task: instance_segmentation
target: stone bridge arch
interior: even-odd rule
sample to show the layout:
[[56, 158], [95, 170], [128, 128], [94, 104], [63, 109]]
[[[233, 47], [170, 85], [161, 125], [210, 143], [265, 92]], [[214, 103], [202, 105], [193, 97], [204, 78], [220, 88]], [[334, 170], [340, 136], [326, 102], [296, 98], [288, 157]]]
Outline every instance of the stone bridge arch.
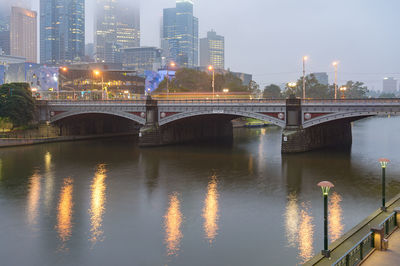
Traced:
[[140, 113], [136, 114], [131, 113], [127, 112], [112, 110], [114, 111], [107, 111], [87, 110], [85, 111], [67, 111], [59, 113], [55, 113], [53, 116], [50, 114], [50, 122], [53, 123], [69, 117], [77, 116], [85, 114], [102, 114], [120, 117], [123, 118], [133, 121], [141, 125], [145, 125], [146, 121], [145, 117], [140, 116]]
[[278, 112], [268, 115], [261, 113], [242, 111], [225, 110], [221, 109], [222, 110], [204, 110], [190, 111], [175, 113], [170, 114], [166, 112], [159, 112], [159, 125], [161, 126], [169, 124], [173, 122], [181, 120], [187, 118], [202, 116], [213, 115], [211, 116], [220, 115], [227, 115], [241, 117], [245, 117], [257, 119], [263, 121], [269, 122], [282, 128], [286, 126], [285, 116], [285, 112]]

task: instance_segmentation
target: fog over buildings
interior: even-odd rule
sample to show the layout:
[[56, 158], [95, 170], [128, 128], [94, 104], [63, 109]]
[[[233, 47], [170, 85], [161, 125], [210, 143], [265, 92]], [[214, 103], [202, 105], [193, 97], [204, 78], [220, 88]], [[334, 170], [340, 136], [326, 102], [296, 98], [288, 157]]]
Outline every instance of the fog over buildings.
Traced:
[[[194, 0], [194, 15], [199, 18], [199, 37], [204, 38], [209, 30], [213, 29], [225, 38], [225, 67], [237, 71], [252, 73], [254, 78], [262, 87], [270, 83], [278, 84], [295, 80], [301, 75], [301, 59], [303, 55], [308, 55], [310, 59], [306, 66], [306, 72], [328, 72], [331, 84], [333, 76], [332, 60], [340, 61], [338, 79], [341, 84], [350, 79], [363, 81], [372, 89], [382, 89], [382, 79], [388, 75], [400, 79], [400, 54], [397, 49], [400, 45], [400, 35], [396, 33], [399, 23], [400, 1], [396, 0], [377, 1], [373, 0], [342, 0], [332, 1], [310, 0], [305, 1], [291, 0], [280, 1], [274, 0], [257, 0], [237, 1], [223, 0]], [[160, 46], [160, 19], [164, 8], [175, 7], [175, 0], [140, 0], [141, 15], [141, 46]], [[94, 20], [95, 0], [86, 0], [86, 43], [94, 42]], [[39, 0], [24, 1], [31, 3], [34, 10], [38, 11]], [[17, 3], [13, 0], [8, 0], [6, 4]], [[125, 0], [127, 4], [132, 1]], [[1, 4], [6, 0], [0, 0]]]

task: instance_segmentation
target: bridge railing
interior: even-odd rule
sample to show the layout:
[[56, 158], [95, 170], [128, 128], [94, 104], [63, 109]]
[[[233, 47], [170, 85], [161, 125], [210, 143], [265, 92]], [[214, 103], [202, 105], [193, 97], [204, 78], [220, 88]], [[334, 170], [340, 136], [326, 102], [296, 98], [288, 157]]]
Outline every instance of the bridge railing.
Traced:
[[400, 98], [390, 98], [384, 99], [368, 98], [366, 99], [302, 99], [302, 104], [335, 104], [374, 104], [400, 104]]
[[280, 104], [284, 105], [286, 102], [286, 100], [278, 99], [179, 99], [173, 100], [175, 99], [171, 99], [169, 100], [158, 100], [159, 105], [160, 104], [230, 104], [251, 103], [258, 104], [256, 103], [276, 104]]
[[[372, 231], [371, 231], [366, 235], [358, 242], [352, 247], [341, 257], [332, 264], [332, 266], [339, 266], [356, 265], [366, 257], [374, 248], [374, 236]], [[392, 233], [397, 227], [396, 220], [396, 212], [393, 212], [384, 220], [377, 227], [382, 227], [384, 231], [384, 237], [386, 237]]]
[[65, 105], [100, 105], [98, 104], [105, 105], [126, 104], [131, 104], [144, 105], [146, 104], [146, 100], [41, 100], [37, 102], [40, 104]]

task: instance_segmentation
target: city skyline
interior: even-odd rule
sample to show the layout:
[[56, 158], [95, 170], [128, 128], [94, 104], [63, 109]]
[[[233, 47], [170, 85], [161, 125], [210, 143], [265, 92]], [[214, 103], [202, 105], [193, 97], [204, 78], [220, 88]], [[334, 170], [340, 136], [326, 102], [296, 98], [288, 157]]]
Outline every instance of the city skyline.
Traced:
[[[350, 79], [364, 81], [371, 89], [382, 90], [382, 80], [386, 75], [399, 79], [400, 75], [397, 65], [400, 60], [400, 55], [396, 52], [400, 42], [400, 38], [390, 30], [397, 23], [396, 14], [400, 7], [400, 3], [395, 0], [386, 0], [384, 4], [373, 1], [363, 1], [359, 0], [350, 2], [341, 0], [330, 3], [321, 3], [315, 0], [310, 1], [306, 4], [291, 0], [281, 3], [273, 1], [256, 1], [238, 2], [236, 8], [228, 10], [224, 7], [229, 6], [230, 2], [223, 0], [216, 3], [209, 0], [195, 1], [195, 16], [199, 17], [199, 37], [203, 38], [210, 29], [214, 29], [226, 38], [226, 68], [254, 74], [254, 79], [263, 87], [271, 83], [282, 83], [295, 80], [301, 75], [301, 59], [303, 55], [307, 55], [311, 58], [307, 63], [306, 72], [328, 72], [332, 84], [333, 70], [331, 63], [335, 60], [340, 61], [338, 81], [342, 83]], [[163, 9], [174, 5], [175, 0], [150, 0], [141, 2], [141, 38], [143, 46], [159, 46], [159, 23]], [[94, 3], [87, 0], [86, 35], [88, 43], [93, 41], [93, 9]], [[38, 0], [32, 0], [33, 11], [38, 9]], [[294, 48], [291, 44], [296, 40], [301, 40]], [[250, 48], [243, 52], [245, 46]], [[208, 8], [212, 3], [213, 9]], [[238, 19], [244, 15], [245, 19]], [[334, 42], [335, 36], [338, 41]]]

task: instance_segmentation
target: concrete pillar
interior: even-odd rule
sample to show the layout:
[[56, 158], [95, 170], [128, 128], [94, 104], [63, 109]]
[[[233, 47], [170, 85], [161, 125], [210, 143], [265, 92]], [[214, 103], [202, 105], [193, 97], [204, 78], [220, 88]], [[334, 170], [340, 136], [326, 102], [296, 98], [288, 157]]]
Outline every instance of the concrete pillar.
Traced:
[[382, 250], [383, 247], [382, 242], [383, 244], [384, 234], [384, 228], [382, 227], [374, 227], [370, 229], [373, 233], [374, 239], [374, 245], [375, 249], [380, 250]]

